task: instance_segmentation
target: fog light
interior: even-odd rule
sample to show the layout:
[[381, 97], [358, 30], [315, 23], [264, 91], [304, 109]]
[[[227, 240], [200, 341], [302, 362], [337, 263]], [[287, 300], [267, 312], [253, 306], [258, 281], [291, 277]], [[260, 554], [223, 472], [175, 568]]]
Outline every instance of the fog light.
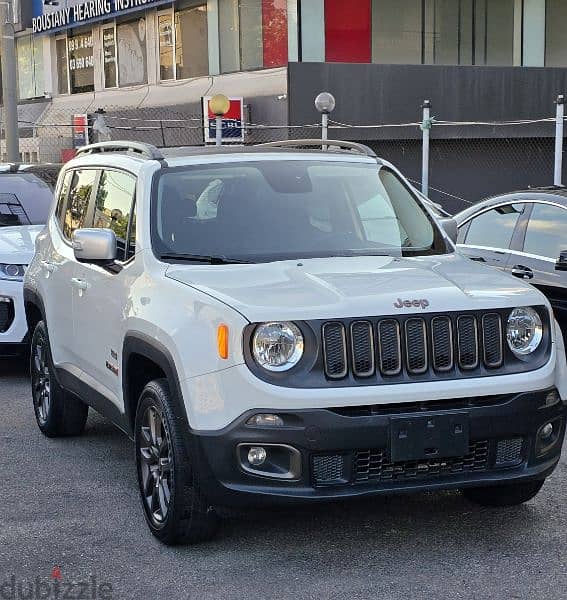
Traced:
[[251, 447], [248, 453], [248, 462], [253, 466], [259, 466], [263, 464], [267, 458], [267, 454], [266, 450], [262, 447]]
[[552, 436], [554, 430], [553, 425], [552, 423], [548, 423], [540, 429], [540, 437], [542, 440], [546, 440]]
[[247, 425], [267, 427], [283, 427], [284, 425], [283, 419], [279, 416], [274, 414], [256, 414], [248, 419], [246, 423]]
[[561, 399], [557, 390], [552, 390], [546, 395], [545, 404], [546, 407], [550, 407], [560, 402]]

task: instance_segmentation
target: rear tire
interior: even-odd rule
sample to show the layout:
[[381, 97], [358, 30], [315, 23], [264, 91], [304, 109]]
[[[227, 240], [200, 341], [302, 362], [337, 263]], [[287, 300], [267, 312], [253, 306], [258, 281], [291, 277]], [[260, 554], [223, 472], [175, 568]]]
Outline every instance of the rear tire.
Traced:
[[542, 487], [545, 480], [539, 480], [520, 483], [505, 484], [487, 487], [462, 489], [462, 493], [467, 499], [482, 506], [495, 507], [515, 506], [526, 502], [535, 497]]
[[88, 416], [88, 406], [62, 388], [57, 381], [53, 364], [47, 330], [44, 322], [40, 321], [36, 326], [32, 337], [30, 353], [30, 374], [32, 385], [32, 396], [35, 416], [39, 429], [48, 437], [76, 436], [83, 432]]
[[140, 494], [146, 520], [153, 535], [166, 545], [193, 544], [211, 539], [217, 532], [218, 516], [201, 491], [197, 473], [198, 465], [193, 464], [189, 449], [191, 445], [185, 419], [176, 417], [175, 408], [167, 380], [161, 379], [149, 382], [141, 393], [136, 414], [135, 433], [136, 462]]

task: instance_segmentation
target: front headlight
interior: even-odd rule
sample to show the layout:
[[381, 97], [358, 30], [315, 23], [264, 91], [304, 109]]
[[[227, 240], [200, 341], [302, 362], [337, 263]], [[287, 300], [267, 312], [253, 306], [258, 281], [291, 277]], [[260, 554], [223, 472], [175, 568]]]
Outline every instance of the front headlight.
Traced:
[[22, 281], [25, 273], [25, 265], [13, 264], [0, 264], [0, 279], [7, 280], [13, 280], [18, 281]]
[[520, 356], [526, 356], [536, 351], [542, 341], [543, 335], [543, 330], [542, 321], [538, 313], [534, 309], [527, 307], [514, 309], [509, 315], [507, 325], [507, 341], [510, 348], [515, 355]]
[[302, 333], [294, 323], [288, 322], [270, 322], [258, 325], [252, 339], [252, 351], [254, 358], [258, 365], [269, 371], [287, 371], [297, 364], [303, 355], [304, 347], [304, 341]]

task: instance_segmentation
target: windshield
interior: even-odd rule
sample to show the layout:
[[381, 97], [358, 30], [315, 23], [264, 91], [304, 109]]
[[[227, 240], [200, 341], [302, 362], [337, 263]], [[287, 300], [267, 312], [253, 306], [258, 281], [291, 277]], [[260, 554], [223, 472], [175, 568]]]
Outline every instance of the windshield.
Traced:
[[375, 164], [309, 160], [267, 160], [260, 162], [238, 162], [177, 168], [162, 172], [159, 178], [152, 213], [152, 231], [154, 247], [158, 255], [167, 258], [184, 255], [187, 260], [203, 256], [256, 262], [317, 257], [369, 255], [409, 255], [439, 253], [447, 251], [442, 238], [429, 217], [411, 192], [392, 170]]
[[23, 173], [15, 174], [1, 174], [0, 179], [0, 227], [41, 224], [46, 222], [53, 196], [51, 189], [48, 184], [34, 174]]

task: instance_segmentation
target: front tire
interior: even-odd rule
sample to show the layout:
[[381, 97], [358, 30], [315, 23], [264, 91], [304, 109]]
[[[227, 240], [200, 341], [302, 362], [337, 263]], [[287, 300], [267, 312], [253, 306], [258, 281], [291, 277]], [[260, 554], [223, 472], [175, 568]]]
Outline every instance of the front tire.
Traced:
[[469, 500], [482, 506], [495, 507], [515, 506], [526, 502], [535, 497], [542, 487], [545, 480], [538, 480], [519, 483], [505, 484], [490, 487], [470, 488], [462, 490], [464, 496]]
[[40, 321], [36, 326], [32, 338], [30, 352], [30, 373], [32, 385], [32, 395], [34, 411], [37, 424], [42, 433], [48, 437], [76, 436], [83, 432], [88, 416], [88, 406], [62, 388], [57, 381], [51, 353], [47, 329], [44, 322]]
[[177, 419], [168, 383], [164, 378], [147, 383], [140, 397], [136, 414], [135, 431], [136, 462], [140, 494], [146, 520], [153, 535], [166, 545], [191, 544], [211, 539], [216, 532], [218, 519], [214, 510], [200, 490], [196, 469], [189, 452], [185, 419]]

